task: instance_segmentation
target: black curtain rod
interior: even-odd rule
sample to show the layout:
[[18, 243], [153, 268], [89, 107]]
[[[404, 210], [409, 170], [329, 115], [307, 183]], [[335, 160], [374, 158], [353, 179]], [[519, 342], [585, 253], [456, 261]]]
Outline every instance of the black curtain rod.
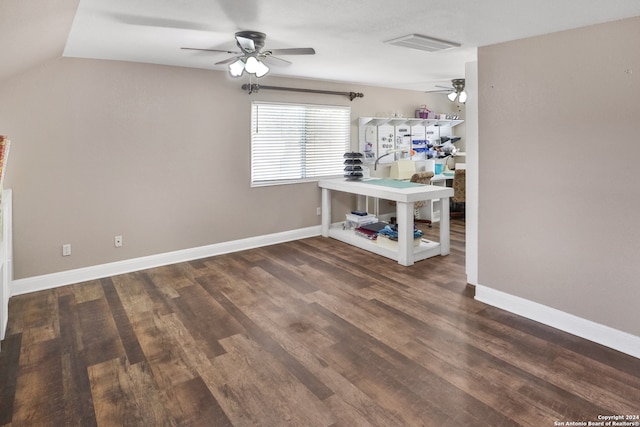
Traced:
[[269, 86], [254, 84], [243, 84], [242, 89], [246, 91], [250, 94], [257, 92], [261, 89], [274, 90], [291, 91], [298, 92], [313, 93], [335, 95], [348, 96], [352, 102], [356, 98], [362, 98], [364, 93], [348, 92], [330, 91], [299, 88]]

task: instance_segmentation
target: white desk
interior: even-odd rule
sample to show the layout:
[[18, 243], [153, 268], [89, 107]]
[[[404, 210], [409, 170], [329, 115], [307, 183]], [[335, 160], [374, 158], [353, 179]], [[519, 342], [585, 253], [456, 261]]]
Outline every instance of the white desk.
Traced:
[[439, 175], [434, 175], [431, 179], [432, 184], [433, 183], [438, 183], [438, 185], [443, 185], [448, 181], [452, 181], [455, 175], [451, 174], [446, 175], [444, 174], [437, 174]]
[[[322, 189], [322, 236], [331, 237], [389, 258], [397, 260], [399, 264], [406, 266], [412, 265], [417, 261], [438, 255], [448, 255], [450, 250], [449, 229], [449, 199], [453, 194], [453, 189], [449, 187], [429, 185], [413, 185], [406, 183], [404, 187], [398, 188], [392, 185], [400, 185], [386, 180], [370, 179], [359, 181], [348, 181], [344, 178], [320, 180], [318, 184]], [[338, 191], [396, 201], [398, 232], [398, 250], [377, 245], [373, 242], [358, 236], [351, 230], [342, 230], [342, 223], [331, 225], [331, 191]], [[414, 228], [413, 217], [414, 212], [413, 205], [415, 201], [440, 199], [442, 212], [440, 224], [440, 242], [428, 242], [422, 241], [419, 246], [414, 248], [413, 232]]]
[[[441, 217], [441, 210], [440, 206], [441, 204], [439, 200], [429, 200], [418, 212], [419, 218], [429, 220], [433, 223], [439, 222]], [[431, 185], [452, 187], [452, 183], [454, 178], [453, 174], [440, 174], [434, 175], [431, 179]]]

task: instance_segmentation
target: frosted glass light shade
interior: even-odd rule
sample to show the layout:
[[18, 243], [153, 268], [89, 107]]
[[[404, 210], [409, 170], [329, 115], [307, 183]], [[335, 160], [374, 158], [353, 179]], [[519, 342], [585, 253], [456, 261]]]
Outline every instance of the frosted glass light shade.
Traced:
[[234, 77], [240, 77], [243, 73], [245, 66], [244, 62], [240, 59], [238, 59], [238, 60], [230, 64], [229, 67], [230, 74]]
[[269, 72], [269, 68], [262, 62], [258, 61], [258, 64], [257, 64], [255, 73], [256, 77], [261, 77], [265, 75]]
[[253, 56], [249, 56], [249, 57], [245, 59], [241, 58], [234, 62], [229, 65], [229, 69], [230, 73], [233, 77], [240, 77], [246, 69], [247, 73], [255, 74], [257, 78], [265, 75], [269, 72], [269, 68], [263, 63]]
[[259, 61], [255, 58], [255, 57], [251, 56], [246, 59], [246, 61], [245, 68], [247, 72], [254, 74], [255, 74], [258, 68]]

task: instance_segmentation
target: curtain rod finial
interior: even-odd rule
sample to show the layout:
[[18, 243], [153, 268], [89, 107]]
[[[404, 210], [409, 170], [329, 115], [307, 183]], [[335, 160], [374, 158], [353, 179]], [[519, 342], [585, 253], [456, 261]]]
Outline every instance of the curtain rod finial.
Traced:
[[260, 87], [258, 84], [244, 84], [240, 87], [244, 90], [250, 95], [255, 92], [257, 93], [259, 91]]

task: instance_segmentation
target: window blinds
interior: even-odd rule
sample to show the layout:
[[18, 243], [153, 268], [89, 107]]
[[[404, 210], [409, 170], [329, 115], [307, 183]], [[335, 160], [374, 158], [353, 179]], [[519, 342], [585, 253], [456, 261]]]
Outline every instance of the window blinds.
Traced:
[[343, 155], [349, 148], [350, 126], [350, 107], [314, 105], [252, 102], [251, 160], [252, 184], [280, 183], [290, 181], [298, 181], [343, 174]]

